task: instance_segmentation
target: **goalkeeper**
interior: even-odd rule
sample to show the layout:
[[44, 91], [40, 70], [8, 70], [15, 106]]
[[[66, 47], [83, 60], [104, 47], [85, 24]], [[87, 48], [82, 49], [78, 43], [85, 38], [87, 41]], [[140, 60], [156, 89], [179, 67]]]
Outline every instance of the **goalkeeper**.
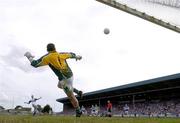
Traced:
[[79, 106], [79, 103], [73, 92], [74, 92], [80, 96], [82, 99], [82, 91], [76, 90], [78, 89], [73, 88], [73, 73], [67, 63], [66, 59], [73, 58], [77, 60], [81, 60], [82, 58], [82, 57], [73, 53], [65, 53], [63, 52], [59, 53], [57, 52], [54, 44], [53, 43], [49, 43], [47, 46], [47, 48], [48, 54], [45, 55], [40, 58], [41, 59], [36, 60], [32, 59], [35, 57], [33, 56], [32, 56], [30, 52], [27, 52], [24, 54], [28, 59], [33, 67], [40, 67], [46, 65], [48, 65], [57, 76], [59, 80], [58, 85], [59, 88], [63, 89], [66, 94], [69, 98], [73, 106], [76, 110], [76, 117], [80, 117], [82, 113]]

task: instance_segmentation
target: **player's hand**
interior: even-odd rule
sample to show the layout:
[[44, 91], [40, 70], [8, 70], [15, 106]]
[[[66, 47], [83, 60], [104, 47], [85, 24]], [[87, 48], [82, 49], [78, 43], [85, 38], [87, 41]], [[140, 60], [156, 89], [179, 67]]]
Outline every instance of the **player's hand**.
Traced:
[[76, 57], [76, 61], [79, 60], [83, 59], [82, 58], [82, 56], [78, 55]]
[[25, 56], [29, 59], [30, 58], [34, 58], [34, 56], [29, 52], [27, 52], [23, 55]]

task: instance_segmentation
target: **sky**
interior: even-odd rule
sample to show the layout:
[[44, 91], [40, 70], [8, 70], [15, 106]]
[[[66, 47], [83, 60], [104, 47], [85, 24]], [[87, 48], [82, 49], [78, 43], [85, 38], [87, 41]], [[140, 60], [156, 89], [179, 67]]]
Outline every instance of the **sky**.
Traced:
[[[30, 65], [28, 60], [23, 56], [26, 51], [30, 51], [34, 55], [36, 59], [47, 53], [46, 46], [49, 43], [54, 43], [58, 52], [72, 52], [82, 56], [82, 61], [77, 61], [73, 59], [68, 59], [68, 62], [74, 74], [73, 86], [85, 92], [84, 93], [131, 83], [178, 73], [180, 70], [180, 60], [179, 56], [180, 48], [180, 34], [136, 17], [93, 0], [19, 0], [0, 0], [0, 84], [0, 105], [6, 108], [13, 108], [17, 105], [21, 105], [25, 107], [30, 107], [32, 106], [23, 103], [29, 101], [32, 94], [36, 97], [43, 97], [37, 103], [43, 106], [47, 104], [51, 105], [54, 111], [62, 111], [62, 104], [56, 102], [56, 99], [66, 97], [63, 91], [57, 88], [58, 80], [54, 73], [46, 66], [39, 68], [34, 68]], [[110, 34], [106, 35], [102, 32], [104, 28], [110, 28]], [[179, 20], [175, 19], [178, 25]]]

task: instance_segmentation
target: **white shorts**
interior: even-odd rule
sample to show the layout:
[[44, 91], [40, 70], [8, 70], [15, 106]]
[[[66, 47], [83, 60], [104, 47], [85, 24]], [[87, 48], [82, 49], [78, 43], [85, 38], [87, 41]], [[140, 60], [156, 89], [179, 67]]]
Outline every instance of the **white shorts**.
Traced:
[[64, 91], [67, 91], [65, 89], [68, 89], [68, 91], [73, 91], [73, 76], [67, 79], [64, 79], [60, 81], [59, 81], [57, 86], [62, 89], [64, 89]]
[[129, 112], [130, 111], [125, 110], [125, 111], [126, 116]]

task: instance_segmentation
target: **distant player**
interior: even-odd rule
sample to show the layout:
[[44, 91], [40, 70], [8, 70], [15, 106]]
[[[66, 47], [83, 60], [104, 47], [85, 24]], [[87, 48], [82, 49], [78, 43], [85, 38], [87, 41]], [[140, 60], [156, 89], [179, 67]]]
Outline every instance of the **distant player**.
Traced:
[[91, 116], [95, 116], [96, 114], [96, 110], [94, 105], [92, 105], [91, 108]]
[[129, 107], [126, 103], [124, 107], [123, 108], [125, 116], [126, 115], [130, 114], [129, 113]]
[[34, 108], [33, 112], [33, 116], [34, 116], [39, 113], [38, 108], [36, 104], [36, 101], [40, 99], [41, 99], [41, 97], [39, 98], [34, 98], [33, 94], [32, 96], [31, 94], [31, 100], [27, 101], [29, 102], [23, 102], [27, 104], [32, 104], [33, 109]]
[[112, 104], [108, 99], [107, 104], [107, 115], [108, 117], [112, 117]]
[[48, 65], [57, 76], [59, 80], [58, 85], [59, 88], [63, 89], [66, 94], [69, 98], [73, 106], [76, 110], [76, 117], [80, 117], [82, 113], [79, 106], [79, 103], [73, 92], [74, 92], [77, 94], [82, 98], [82, 91], [76, 90], [78, 89], [73, 88], [73, 73], [69, 66], [68, 65], [66, 60], [72, 58], [70, 59], [81, 60], [82, 58], [82, 57], [73, 53], [69, 52], [62, 52], [58, 53], [56, 50], [55, 46], [53, 43], [49, 43], [47, 46], [47, 48], [48, 54], [45, 55], [40, 58], [41, 59], [36, 60], [32, 59], [34, 58], [31, 54], [30, 52], [26, 52], [25, 55], [28, 59], [33, 67], [40, 67], [46, 65]]
[[99, 112], [99, 108], [96, 103], [95, 108], [95, 115], [98, 116]]
[[87, 115], [87, 111], [85, 107], [84, 107], [82, 104], [81, 109], [83, 115]]
[[95, 107], [93, 104], [91, 107], [91, 115], [94, 116], [98, 116], [99, 110], [99, 108], [96, 103]]

